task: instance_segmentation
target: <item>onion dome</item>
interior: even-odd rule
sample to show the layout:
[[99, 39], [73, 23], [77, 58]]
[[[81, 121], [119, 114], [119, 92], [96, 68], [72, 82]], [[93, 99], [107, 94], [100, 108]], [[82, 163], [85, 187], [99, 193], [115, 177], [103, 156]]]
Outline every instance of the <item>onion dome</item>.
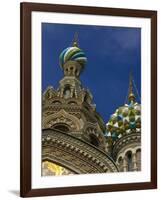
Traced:
[[78, 46], [77, 38], [74, 38], [73, 45], [72, 47], [69, 47], [63, 50], [62, 53], [61, 52], [59, 59], [61, 68], [62, 67], [64, 67], [64, 64], [68, 62], [69, 61], [74, 61], [78, 62], [81, 66], [82, 67], [84, 67], [87, 61], [86, 55], [85, 54]]
[[110, 144], [112, 141], [112, 143], [116, 141], [118, 139], [127, 134], [129, 134], [135, 132], [141, 132], [141, 105], [135, 101], [135, 96], [133, 92], [132, 85], [132, 80], [131, 78], [129, 88], [128, 103], [123, 106], [119, 107], [115, 112], [115, 113], [111, 115], [110, 119], [106, 125], [107, 131], [106, 136], [108, 137]]
[[61, 54], [60, 55], [59, 59], [60, 61], [60, 65], [63, 67], [66, 62], [69, 61], [75, 61], [79, 63], [82, 67], [84, 67], [87, 61], [87, 59], [84, 52], [79, 48], [75, 46], [73, 47], [69, 47], [63, 50]]

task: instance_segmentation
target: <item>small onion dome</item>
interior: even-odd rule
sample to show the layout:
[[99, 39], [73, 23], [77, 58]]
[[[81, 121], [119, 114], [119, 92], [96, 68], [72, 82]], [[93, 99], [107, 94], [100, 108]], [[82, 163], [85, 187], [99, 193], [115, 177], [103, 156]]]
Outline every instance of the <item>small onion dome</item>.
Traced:
[[118, 139], [122, 137], [124, 135], [129, 134], [135, 132], [141, 132], [141, 105], [136, 102], [132, 101], [128, 103], [130, 104], [125, 104], [125, 105], [117, 109], [113, 115], [111, 115], [110, 119], [106, 125], [107, 132], [106, 135], [108, 139], [110, 138], [114, 142]]
[[69, 47], [63, 50], [61, 54], [60, 55], [59, 59], [60, 63], [60, 66], [63, 67], [66, 62], [69, 61], [75, 61], [79, 63], [82, 67], [84, 67], [87, 61], [87, 59], [84, 52], [79, 48], [75, 45], [73, 47]]

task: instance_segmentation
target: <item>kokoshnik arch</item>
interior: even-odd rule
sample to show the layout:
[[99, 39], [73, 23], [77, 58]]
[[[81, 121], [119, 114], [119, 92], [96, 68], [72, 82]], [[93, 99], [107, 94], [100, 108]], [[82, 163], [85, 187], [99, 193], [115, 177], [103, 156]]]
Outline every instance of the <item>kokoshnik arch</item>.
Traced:
[[42, 101], [42, 176], [55, 175], [80, 174], [93, 173], [111, 173], [116, 172], [139, 171], [141, 170], [141, 106], [137, 101], [137, 97], [138, 93], [131, 73], [130, 76], [127, 100], [124, 105], [116, 109], [116, 110], [107, 123], [105, 124], [100, 114], [96, 110], [96, 106], [93, 102], [93, 97], [91, 92], [83, 86], [80, 79], [80, 75], [85, 68], [87, 60], [85, 53], [79, 46], [77, 37], [75, 37], [72, 46], [64, 49], [60, 55], [59, 60], [60, 66], [65, 76], [59, 81], [59, 86], [55, 90], [51, 85], [44, 91]]

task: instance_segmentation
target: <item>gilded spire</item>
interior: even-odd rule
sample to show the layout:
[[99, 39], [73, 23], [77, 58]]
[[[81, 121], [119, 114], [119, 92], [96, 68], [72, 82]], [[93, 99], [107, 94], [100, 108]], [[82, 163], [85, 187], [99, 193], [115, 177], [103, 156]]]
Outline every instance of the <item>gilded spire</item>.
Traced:
[[135, 100], [135, 96], [133, 90], [133, 79], [132, 72], [130, 73], [129, 84], [129, 89], [128, 98], [129, 102], [133, 102], [132, 101], [134, 102]]
[[75, 32], [73, 42], [73, 47], [78, 47], [79, 46], [78, 43], [78, 34], [79, 33]]

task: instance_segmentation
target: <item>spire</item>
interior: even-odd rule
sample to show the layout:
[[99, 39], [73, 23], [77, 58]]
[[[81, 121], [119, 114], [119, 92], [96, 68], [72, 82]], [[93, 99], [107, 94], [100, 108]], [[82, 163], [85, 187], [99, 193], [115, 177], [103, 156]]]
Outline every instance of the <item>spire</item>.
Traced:
[[135, 96], [133, 90], [133, 79], [132, 72], [130, 73], [129, 82], [129, 87], [128, 98], [129, 102], [133, 102], [131, 101], [135, 102]]
[[73, 42], [73, 47], [78, 47], [79, 46], [78, 43], [78, 34], [79, 33], [75, 32]]

